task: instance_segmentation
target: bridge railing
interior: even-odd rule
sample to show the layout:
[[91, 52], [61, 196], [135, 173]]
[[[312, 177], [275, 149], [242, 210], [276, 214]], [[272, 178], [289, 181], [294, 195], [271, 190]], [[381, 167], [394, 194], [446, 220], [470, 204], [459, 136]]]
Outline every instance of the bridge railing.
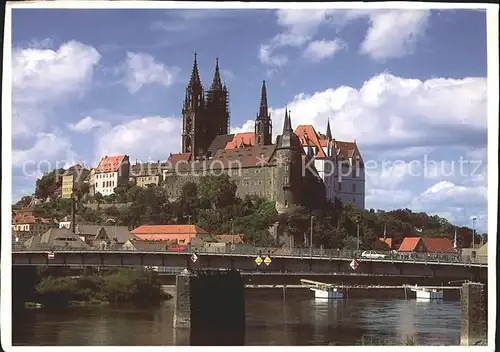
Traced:
[[[139, 250], [143, 252], [189, 253], [229, 255], [273, 257], [280, 256], [284, 257], [317, 258], [335, 258], [356, 259], [362, 261], [372, 261], [389, 260], [415, 262], [426, 262], [476, 264], [481, 264], [488, 265], [487, 257], [477, 256], [461, 256], [457, 253], [420, 253], [382, 252], [378, 252], [374, 255], [364, 256], [362, 250], [303, 248], [285, 248], [263, 247], [241, 246], [228, 246], [228, 249], [222, 248], [203, 247], [194, 249], [187, 248], [183, 251], [170, 251], [169, 249]], [[92, 249], [84, 250], [65, 247], [53, 247], [45, 249], [45, 251], [62, 251], [99, 252], [114, 251], [133, 252], [134, 250], [120, 248], [98, 249]], [[28, 249], [21, 245], [13, 245], [12, 249], [14, 252], [33, 251]]]

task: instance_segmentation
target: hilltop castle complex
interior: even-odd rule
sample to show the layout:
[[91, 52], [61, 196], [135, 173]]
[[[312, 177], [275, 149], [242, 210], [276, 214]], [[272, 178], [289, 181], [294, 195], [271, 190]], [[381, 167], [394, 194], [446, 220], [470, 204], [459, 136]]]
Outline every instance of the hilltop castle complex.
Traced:
[[365, 207], [365, 179], [363, 161], [356, 143], [338, 141], [333, 138], [329, 121], [325, 134], [317, 132], [312, 125], [301, 125], [292, 130], [292, 114], [286, 110], [281, 132], [273, 142], [271, 115], [268, 110], [266, 82], [262, 83], [259, 106], [253, 132], [229, 134], [230, 116], [228, 88], [222, 82], [218, 59], [211, 87], [205, 91], [199, 75], [196, 53], [190, 79], [186, 89], [182, 110], [181, 153], [170, 154], [166, 163], [129, 165], [129, 157], [124, 155], [103, 158], [96, 169], [92, 170], [89, 177], [91, 193], [112, 194], [115, 187], [131, 180], [142, 186], [149, 184], [163, 184], [172, 200], [179, 196], [183, 185], [189, 181], [198, 182], [202, 175], [226, 173], [237, 184], [237, 196], [256, 195], [275, 201], [278, 212], [286, 212], [304, 203], [304, 197], [312, 192], [312, 187], [321, 188], [321, 196], [331, 200], [338, 198], [344, 203], [351, 203], [360, 209]]

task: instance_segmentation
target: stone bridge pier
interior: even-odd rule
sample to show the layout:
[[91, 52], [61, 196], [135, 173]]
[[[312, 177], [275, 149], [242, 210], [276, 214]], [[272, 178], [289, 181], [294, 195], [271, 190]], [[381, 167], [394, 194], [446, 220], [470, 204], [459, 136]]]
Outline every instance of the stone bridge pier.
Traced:
[[234, 270], [222, 271], [185, 271], [176, 277], [175, 298], [175, 308], [173, 324], [175, 341], [175, 345], [230, 345], [235, 346], [244, 344], [245, 320], [244, 280], [240, 273]]

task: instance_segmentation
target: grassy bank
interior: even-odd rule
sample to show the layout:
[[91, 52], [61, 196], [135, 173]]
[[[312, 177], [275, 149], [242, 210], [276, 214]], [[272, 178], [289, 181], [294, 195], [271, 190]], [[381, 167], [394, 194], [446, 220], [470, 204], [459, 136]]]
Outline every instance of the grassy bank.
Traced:
[[173, 297], [162, 291], [160, 283], [157, 278], [157, 274], [148, 270], [128, 269], [120, 268], [101, 272], [87, 273], [79, 277], [70, 277], [53, 275], [50, 270], [40, 271], [40, 279], [36, 284], [36, 293], [33, 302], [25, 302], [25, 308], [33, 308], [63, 306], [101, 305], [119, 303], [154, 304]]

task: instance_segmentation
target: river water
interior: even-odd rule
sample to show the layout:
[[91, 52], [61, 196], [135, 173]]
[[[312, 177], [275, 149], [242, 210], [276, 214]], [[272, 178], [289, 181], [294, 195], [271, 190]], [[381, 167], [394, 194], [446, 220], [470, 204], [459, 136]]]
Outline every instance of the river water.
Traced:
[[[317, 300], [303, 293], [289, 296], [285, 299], [275, 291], [260, 291], [246, 293], [246, 329], [241, 335], [239, 344], [255, 345], [356, 345], [363, 341], [384, 340], [394, 344], [402, 344], [409, 337], [413, 337], [419, 345], [458, 345], [460, 329], [460, 301], [419, 302], [415, 300], [379, 299]], [[170, 300], [157, 307], [140, 308], [136, 307], [77, 307], [58, 310], [32, 309], [14, 313], [13, 329], [13, 345], [117, 345], [136, 346], [205, 344], [202, 336], [197, 342], [185, 337], [185, 333], [172, 328], [174, 300]]]

